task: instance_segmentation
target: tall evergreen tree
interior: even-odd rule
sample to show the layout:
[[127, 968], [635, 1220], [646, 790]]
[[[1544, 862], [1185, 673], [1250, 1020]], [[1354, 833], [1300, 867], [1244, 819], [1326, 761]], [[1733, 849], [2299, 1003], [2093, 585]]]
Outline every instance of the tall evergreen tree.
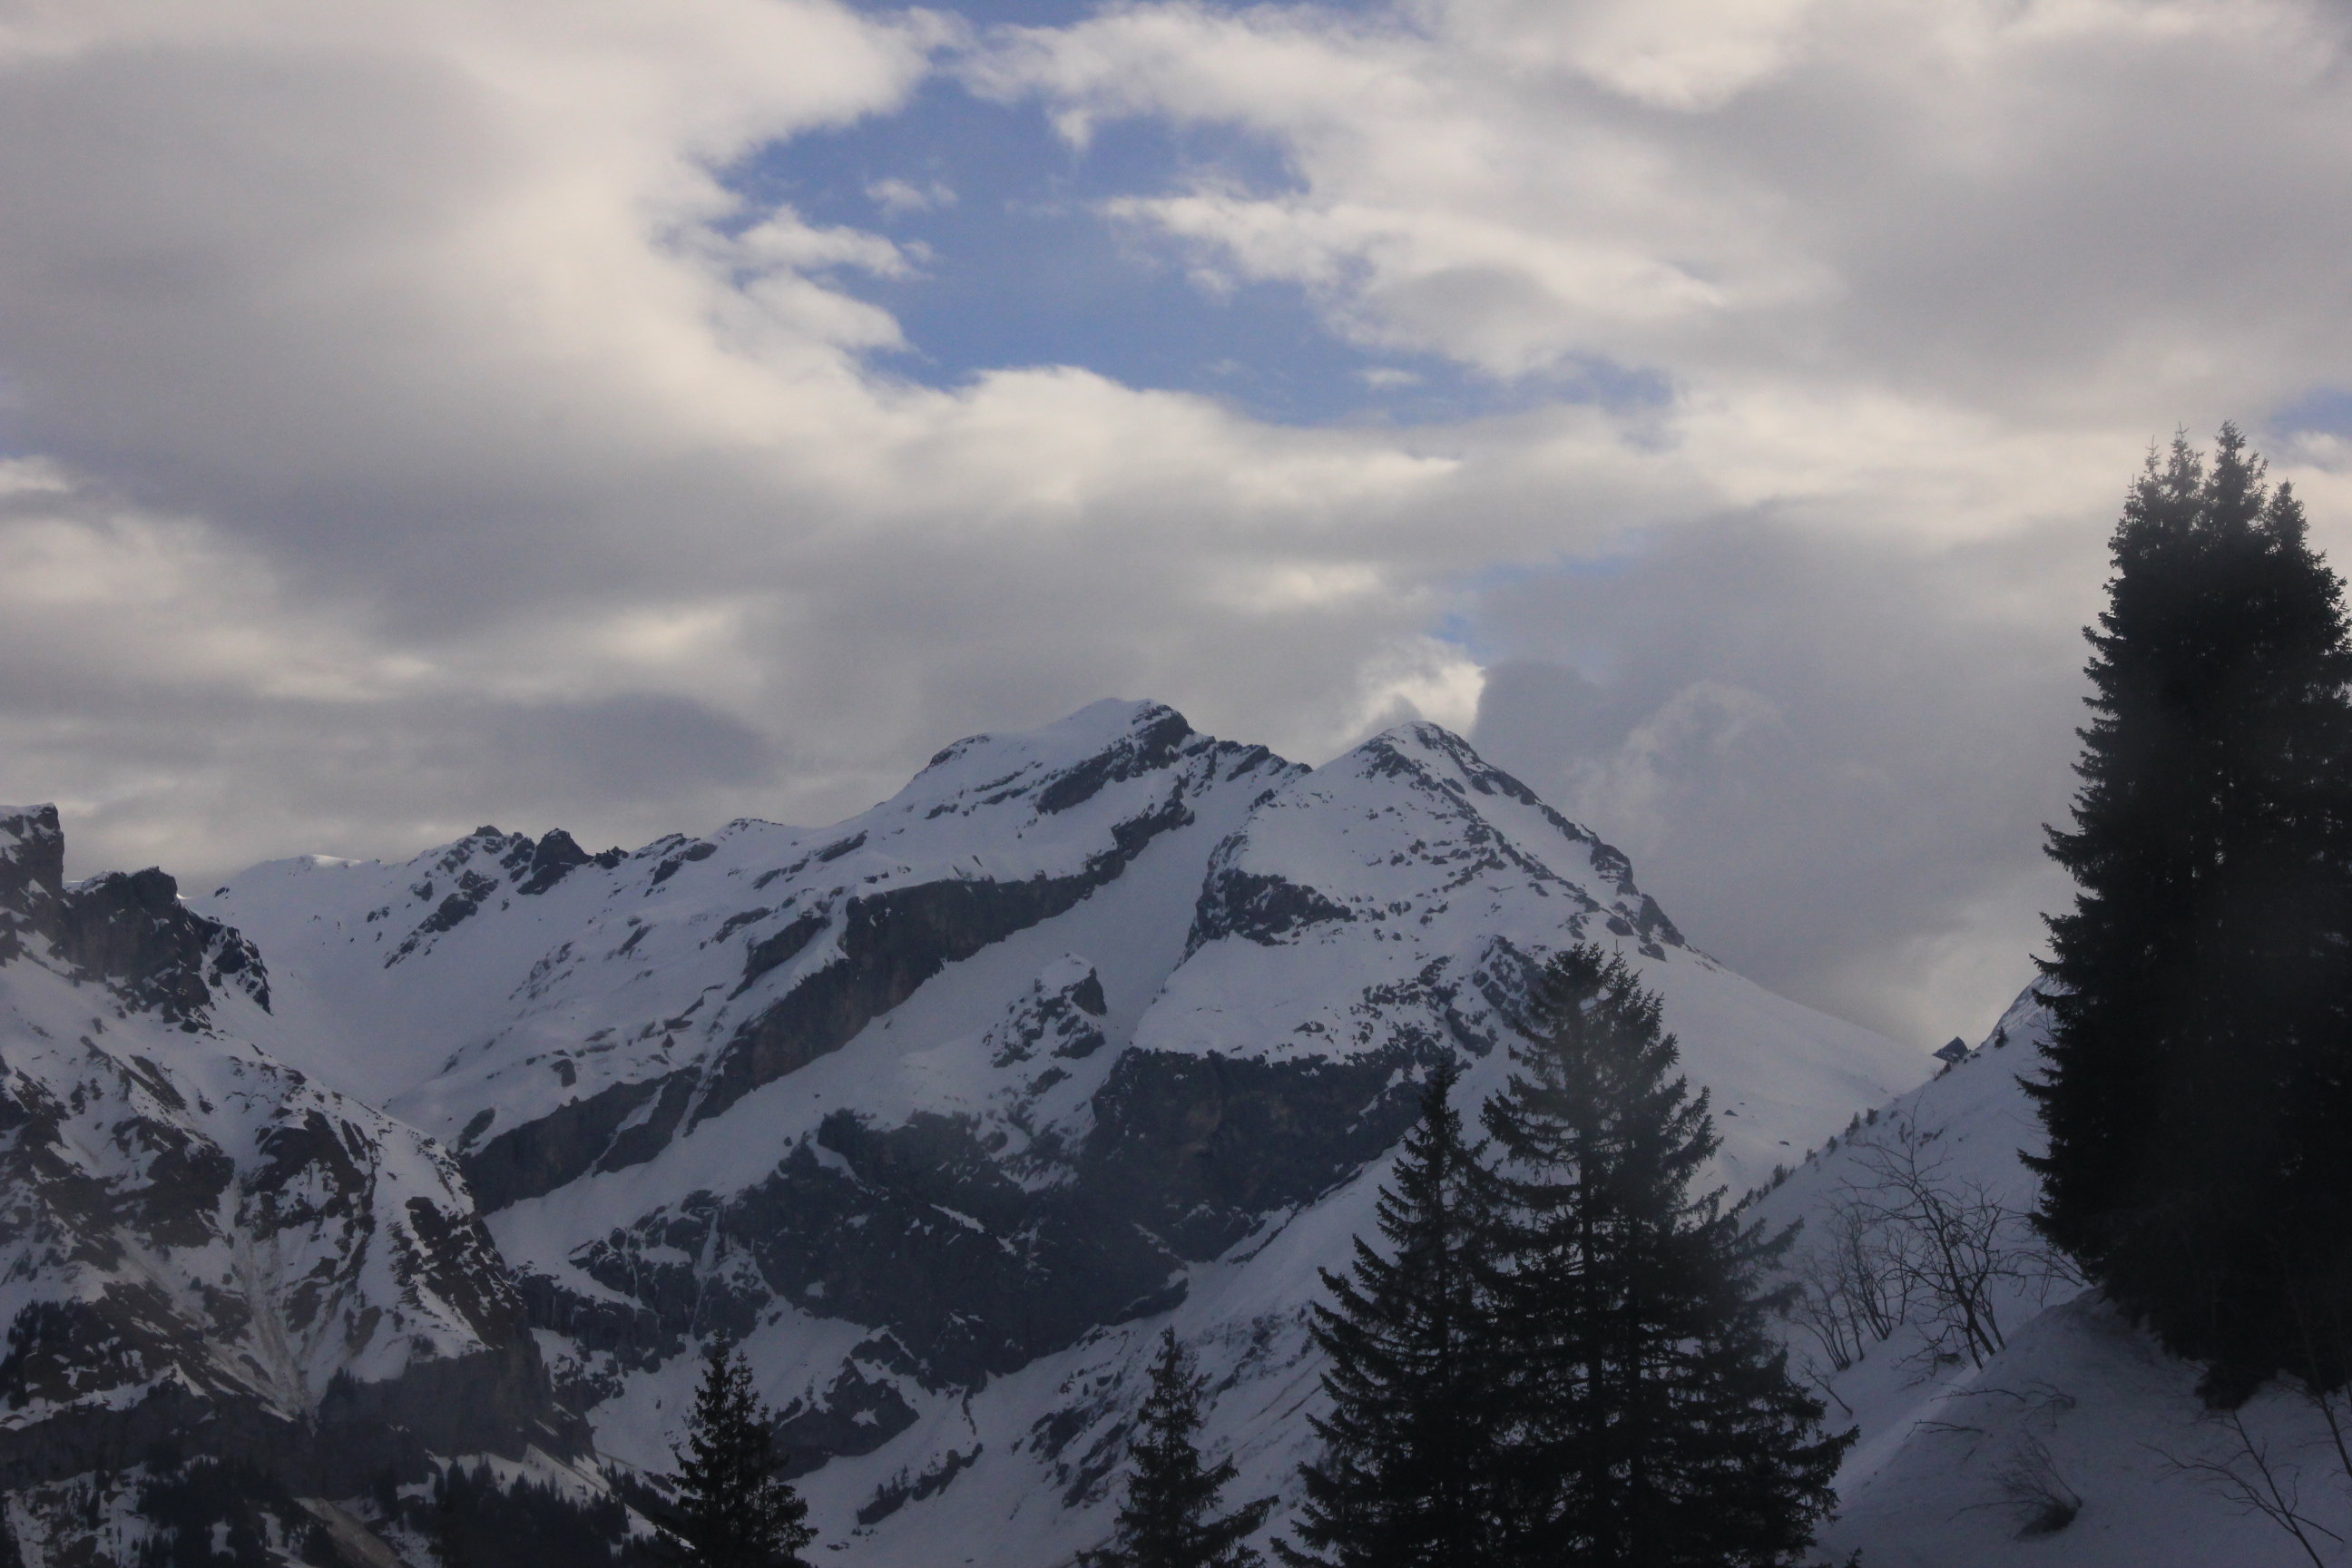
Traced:
[[1457, 1073], [1450, 1065], [1433, 1073], [1423, 1093], [1421, 1121], [1405, 1142], [1391, 1183], [1381, 1190], [1376, 1217], [1386, 1252], [1359, 1237], [1350, 1275], [1321, 1273], [1331, 1303], [1316, 1302], [1310, 1332], [1328, 1362], [1322, 1381], [1331, 1410], [1310, 1423], [1324, 1447], [1319, 1461], [1301, 1467], [1306, 1496], [1296, 1532], [1311, 1552], [1277, 1542], [1276, 1553], [1295, 1568], [1444, 1568], [1492, 1560], [1498, 1452], [1493, 1403], [1497, 1375], [1485, 1315], [1478, 1246], [1489, 1233], [1476, 1219], [1480, 1173], [1451, 1097]]
[[2072, 831], [2050, 831], [2050, 853], [2079, 884], [2073, 912], [2051, 918], [2050, 999], [2057, 1019], [2041, 1079], [2029, 1084], [2048, 1132], [2041, 1228], [2177, 1352], [2212, 1363], [2208, 1393], [2231, 1404], [2281, 1365], [2340, 1384], [2343, 1351], [2299, 1353], [2298, 1305], [2341, 1306], [2352, 1245], [2345, 1012], [2352, 998], [2352, 752], [2351, 657], [2339, 582], [2307, 542], [2304, 513], [2288, 486], [2269, 490], [2261, 460], [2225, 426], [2210, 471], [2184, 438], [2147, 460], [2114, 533], [2109, 605], [2090, 632], [2092, 694]]
[[1538, 1030], [1506, 1089], [1485, 1107], [1485, 1124], [1501, 1158], [1494, 1247], [1496, 1346], [1512, 1375], [1496, 1415], [1507, 1423], [1510, 1538], [1490, 1561], [1532, 1568], [1707, 1568], [1782, 1563], [1804, 1548], [1832, 1501], [1829, 1481], [1851, 1436], [1822, 1434], [1822, 1405], [1792, 1380], [1768, 1323], [1775, 1300], [1759, 1280], [1790, 1241], [1724, 1213], [1721, 1189], [1694, 1194], [1693, 1184], [1718, 1145], [1704, 1091], [1694, 1097], [1675, 1069], [1678, 1045], [1661, 1026], [1661, 1004], [1618, 959], [1581, 943], [1548, 965], [1534, 1000]]
[[710, 1347], [686, 1440], [676, 1450], [679, 1468], [672, 1479], [679, 1498], [676, 1516], [666, 1527], [682, 1548], [682, 1561], [693, 1568], [809, 1568], [799, 1553], [815, 1533], [805, 1522], [806, 1504], [791, 1486], [775, 1475], [779, 1461], [772, 1446], [772, 1415], [752, 1388], [751, 1368], [741, 1354], [721, 1342]]
[[1207, 1378], [1197, 1372], [1195, 1360], [1171, 1329], [1164, 1331], [1130, 1450], [1132, 1468], [1111, 1544], [1080, 1556], [1085, 1568], [1254, 1568], [1264, 1560], [1244, 1540], [1262, 1524], [1275, 1500], [1256, 1500], [1227, 1513], [1218, 1512], [1220, 1496], [1237, 1472], [1231, 1458], [1205, 1468], [1196, 1445]]

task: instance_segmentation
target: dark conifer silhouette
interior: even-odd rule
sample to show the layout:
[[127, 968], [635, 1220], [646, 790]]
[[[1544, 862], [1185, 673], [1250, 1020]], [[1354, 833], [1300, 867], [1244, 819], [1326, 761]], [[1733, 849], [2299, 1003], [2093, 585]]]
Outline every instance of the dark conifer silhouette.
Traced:
[[676, 1449], [679, 1469], [671, 1479], [679, 1499], [674, 1517], [663, 1523], [680, 1549], [681, 1561], [694, 1568], [808, 1568], [799, 1552], [814, 1536], [805, 1522], [806, 1504], [790, 1485], [775, 1475], [780, 1458], [772, 1451], [772, 1415], [752, 1388], [750, 1366], [740, 1353], [722, 1342], [710, 1348], [685, 1441]]
[[2352, 972], [2344, 938], [2352, 929], [2352, 713], [2345, 696], [2352, 668], [2339, 582], [2306, 541], [2305, 517], [2288, 486], [2273, 492], [2239, 432], [2224, 426], [2210, 472], [2184, 438], [2148, 460], [2115, 530], [2109, 605], [2091, 632], [2091, 706], [2071, 831], [2051, 830], [2050, 851], [2080, 887], [2073, 912], [2051, 918], [2053, 1037], [2033, 1092], [2049, 1134], [2040, 1226], [2126, 1309], [2149, 1321], [2175, 1352], [2213, 1363], [2209, 1394], [2231, 1404], [2282, 1365], [2333, 1385], [2344, 1378], [2341, 1352], [2308, 1355], [2297, 1317], [2340, 1315], [2352, 1247], [2352, 1133], [2346, 1058]]
[[1221, 1495], [1236, 1473], [1231, 1458], [1205, 1468], [1196, 1445], [1207, 1378], [1197, 1373], [1195, 1360], [1170, 1329], [1164, 1331], [1130, 1447], [1131, 1470], [1111, 1543], [1079, 1557], [1084, 1568], [1253, 1568], [1264, 1559], [1244, 1542], [1263, 1522], [1275, 1500], [1263, 1498], [1225, 1513], [1218, 1512]]
[[1759, 1276], [1789, 1243], [1723, 1213], [1720, 1190], [1694, 1195], [1691, 1185], [1718, 1145], [1704, 1093], [1690, 1095], [1656, 996], [1642, 989], [1622, 961], [1581, 943], [1548, 965], [1534, 1000], [1538, 1035], [1484, 1116], [1500, 1160], [1494, 1226], [1496, 1349], [1510, 1376], [1495, 1415], [1509, 1426], [1501, 1518], [1508, 1535], [1487, 1563], [1608, 1568], [1703, 1568], [1783, 1563], [1803, 1549], [1832, 1502], [1829, 1481], [1851, 1436], [1821, 1434], [1822, 1405], [1791, 1380], [1767, 1322], [1776, 1298], [1759, 1289]]
[[1493, 1405], [1496, 1379], [1475, 1247], [1488, 1233], [1476, 1218], [1478, 1172], [1451, 1095], [1457, 1073], [1450, 1065], [1433, 1074], [1423, 1094], [1422, 1121], [1405, 1141], [1391, 1182], [1381, 1191], [1377, 1217], [1385, 1252], [1358, 1237], [1350, 1276], [1322, 1271], [1332, 1302], [1315, 1304], [1311, 1333], [1328, 1361], [1322, 1381], [1331, 1410], [1310, 1423], [1324, 1447], [1320, 1459], [1301, 1468], [1306, 1498], [1295, 1530], [1308, 1552], [1280, 1541], [1276, 1554], [1297, 1568], [1440, 1568], [1489, 1561], [1495, 1529], [1497, 1427]]

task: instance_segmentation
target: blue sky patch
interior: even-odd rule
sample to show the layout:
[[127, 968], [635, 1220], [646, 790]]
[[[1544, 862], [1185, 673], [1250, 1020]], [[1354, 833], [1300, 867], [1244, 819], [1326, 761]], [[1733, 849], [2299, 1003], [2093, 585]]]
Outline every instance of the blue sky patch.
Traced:
[[[1111, 198], [1178, 193], [1202, 181], [1261, 195], [1297, 186], [1279, 146], [1235, 129], [1131, 118], [1100, 122], [1084, 148], [1065, 142], [1036, 102], [988, 102], [947, 76], [931, 77], [900, 112], [772, 144], [726, 174], [751, 221], [786, 205], [812, 223], [883, 233], [918, 258], [915, 275], [890, 279], [842, 268], [827, 283], [892, 313], [908, 347], [872, 356], [877, 369], [937, 387], [956, 387], [992, 369], [1076, 365], [1132, 386], [1211, 395], [1260, 420], [1293, 425], [1447, 423], [1568, 401], [1651, 406], [1668, 396], [1662, 379], [1594, 360], [1571, 364], [1562, 374], [1503, 381], [1435, 354], [1368, 350], [1331, 330], [1305, 289], [1283, 282], [1207, 289], [1189, 274], [1181, 247], [1105, 212]], [[1080, 8], [1028, 0], [991, 9], [986, 20], [1054, 20]]]
[[2282, 437], [2310, 433], [2352, 437], [2352, 391], [2328, 386], [2313, 388], [2274, 411], [2267, 422], [2271, 429]]

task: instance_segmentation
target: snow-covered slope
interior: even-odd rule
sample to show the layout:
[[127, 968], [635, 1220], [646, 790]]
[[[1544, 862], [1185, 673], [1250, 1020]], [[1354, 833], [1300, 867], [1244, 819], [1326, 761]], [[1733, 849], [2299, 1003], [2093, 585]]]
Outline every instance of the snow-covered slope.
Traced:
[[0, 808], [0, 1315], [9, 1325], [0, 1390], [0, 1472], [13, 1488], [128, 1465], [158, 1442], [260, 1460], [302, 1490], [354, 1490], [373, 1472], [417, 1468], [425, 1452], [584, 1453], [585, 1429], [555, 1404], [512, 1283], [446, 1152], [394, 1118], [313, 1082], [265, 1048], [282, 1033], [263, 958], [242, 934], [187, 911], [168, 876], [152, 870], [64, 886], [58, 817], [47, 807]]
[[560, 833], [535, 840], [488, 829], [398, 867], [307, 859], [256, 867], [196, 907], [249, 934], [268, 957], [286, 1060], [409, 1121], [456, 1150], [553, 1365], [611, 1454], [661, 1465], [706, 1336], [741, 1338], [800, 1449], [817, 1521], [850, 1562], [1052, 1563], [1095, 1538], [1147, 1340], [1171, 1321], [1201, 1347], [1220, 1387], [1212, 1432], [1243, 1455], [1247, 1484], [1286, 1489], [1314, 1379], [1299, 1324], [1318, 1267], [1342, 1258], [1432, 1063], [1466, 1061], [1473, 1094], [1499, 1082], [1530, 965], [1580, 938], [1619, 947], [1663, 993], [1690, 1071], [1725, 1110], [1722, 1180], [1742, 1189], [1925, 1073], [1919, 1054], [1764, 993], [1688, 946], [1618, 854], [1433, 725], [1404, 725], [1314, 771], [1198, 733], [1164, 706], [1103, 702], [1034, 734], [976, 737], [948, 749], [890, 802], [821, 831], [752, 822], [591, 858]]
[[[1915, 1289], [1893, 1336], [1868, 1339], [1861, 1360], [1834, 1371], [1816, 1337], [1791, 1324], [1791, 1349], [1825, 1380], [1832, 1419], [1858, 1425], [1862, 1434], [1838, 1479], [1842, 1512], [1822, 1541], [1832, 1562], [1857, 1547], [1871, 1568], [1984, 1568], [2056, 1562], [2088, 1568], [2284, 1568], [2314, 1561], [2288, 1535], [2230, 1496], [2211, 1465], [2226, 1465], [2260, 1484], [2236, 1433], [2196, 1397], [2199, 1368], [2175, 1360], [2080, 1284], [2037, 1258], [2025, 1217], [2039, 1201], [2035, 1179], [2017, 1156], [2043, 1148], [2042, 1132], [2019, 1079], [2038, 1071], [2050, 1016], [2029, 987], [1972, 1054], [1803, 1161], [1756, 1209], [1772, 1223], [1802, 1220], [1796, 1261], [1834, 1245], [1839, 1210], [1859, 1198], [1883, 1205], [1889, 1171], [1916, 1171], [1962, 1222], [2003, 1211], [1993, 1237], [2013, 1268], [1985, 1291], [1995, 1343], [1980, 1360], [1937, 1330], [1937, 1305]], [[2352, 1534], [2352, 1476], [2343, 1473], [2318, 1413], [2287, 1388], [2270, 1386], [2238, 1414], [2245, 1432], [2318, 1530], [2311, 1539], [2326, 1552]], [[2043, 1506], [2050, 1497], [2076, 1499], [2080, 1510], [2054, 1531]]]

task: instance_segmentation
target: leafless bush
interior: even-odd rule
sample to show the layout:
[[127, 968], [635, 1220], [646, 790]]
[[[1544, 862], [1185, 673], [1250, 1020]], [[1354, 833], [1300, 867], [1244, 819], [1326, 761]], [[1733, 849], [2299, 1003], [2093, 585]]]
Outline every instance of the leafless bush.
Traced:
[[2262, 1516], [2294, 1540], [2316, 1568], [2326, 1568], [2326, 1563], [2315, 1538], [2322, 1536], [2341, 1545], [2344, 1538], [2304, 1512], [2301, 1493], [2302, 1467], [2294, 1460], [2275, 1456], [2268, 1444], [2249, 1430], [2241, 1410], [2209, 1413], [2206, 1418], [2226, 1439], [2218, 1457], [2183, 1458], [2163, 1450], [2156, 1450], [2172, 1470], [2196, 1480], [2211, 1494], [2237, 1507], [2243, 1514]]
[[2316, 1413], [2326, 1431], [2339, 1485], [2352, 1496], [2352, 1394], [2344, 1382], [2352, 1373], [2352, 1323], [2340, 1293], [2310, 1290], [2289, 1273], [2286, 1294], [2298, 1331], [2304, 1376], [2294, 1383], [2303, 1401]]
[[[2063, 1477], [2041, 1433], [2054, 1432], [2063, 1415], [2076, 1407], [2074, 1397], [2052, 1384], [2036, 1380], [2021, 1389], [1985, 1387], [1969, 1389], [1957, 1395], [1954, 1405], [2006, 1404], [2018, 1412], [1998, 1424], [2010, 1429], [2006, 1457], [1992, 1479], [1994, 1495], [1988, 1500], [1960, 1510], [1961, 1513], [1992, 1510], [2008, 1515], [2015, 1522], [2019, 1540], [2053, 1534], [2068, 1527], [2082, 1510], [2084, 1500]], [[1992, 1426], [1928, 1419], [1919, 1424], [1921, 1430], [1970, 1438], [1970, 1453], [1989, 1438]]]
[[1966, 1357], [1978, 1367], [2005, 1345], [1998, 1301], [2010, 1287], [2042, 1297], [2066, 1267], [2034, 1237], [2023, 1211], [2000, 1200], [1980, 1181], [1950, 1177], [1938, 1130], [1923, 1131], [1912, 1119], [1896, 1117], [1879, 1136], [1853, 1147], [1860, 1175], [1848, 1181], [1845, 1200], [1860, 1226], [1883, 1237], [1878, 1254], [1903, 1277], [1899, 1300], [1924, 1306], [1922, 1358], [1932, 1363]]
[[2281, 1388], [2316, 1417], [2321, 1432], [2281, 1452], [2251, 1430], [2242, 1409], [2209, 1410], [2202, 1419], [2221, 1436], [2217, 1454], [2186, 1459], [2160, 1448], [2155, 1450], [2175, 1472], [2189, 1476], [2248, 1515], [2261, 1515], [2294, 1540], [2315, 1566], [2327, 1562], [2318, 1543], [2323, 1538], [2343, 1548], [2347, 1538], [2306, 1513], [2303, 1491], [2307, 1459], [2315, 1454], [2342, 1500], [2352, 1500], [2352, 1392], [2343, 1382], [2352, 1364], [2352, 1320], [2337, 1292], [2313, 1289], [2307, 1275], [2282, 1264], [2280, 1282], [2296, 1333], [2291, 1364], [2298, 1364], [2302, 1374], [2282, 1376]]
[[1819, 1358], [1832, 1371], [1843, 1372], [1864, 1357], [1869, 1348], [1888, 1339], [1904, 1321], [1908, 1311], [1912, 1273], [1900, 1256], [1902, 1237], [1843, 1196], [1822, 1218], [1810, 1245], [1797, 1255], [1790, 1268], [1794, 1291], [1785, 1313], [1811, 1340]]
[[2071, 1524], [2081, 1511], [2084, 1500], [2063, 1478], [2045, 1443], [2029, 1431], [2019, 1435], [2007, 1464], [1993, 1477], [2000, 1506], [2017, 1523], [2019, 1540], [2058, 1533]]
[[2004, 1202], [1981, 1182], [1952, 1176], [1940, 1130], [1923, 1129], [1911, 1118], [1894, 1116], [1850, 1126], [1846, 1143], [1852, 1169], [1790, 1259], [1784, 1316], [1802, 1335], [1798, 1360], [1804, 1375], [1829, 1397], [1838, 1398], [1831, 1382], [1910, 1321], [1919, 1327], [1922, 1342], [1910, 1359], [1928, 1371], [1969, 1360], [1979, 1368], [2006, 1343], [1999, 1308], [2014, 1292], [2044, 1300], [2053, 1283], [2078, 1279], [2067, 1259], [2039, 1243], [2024, 1210]]

